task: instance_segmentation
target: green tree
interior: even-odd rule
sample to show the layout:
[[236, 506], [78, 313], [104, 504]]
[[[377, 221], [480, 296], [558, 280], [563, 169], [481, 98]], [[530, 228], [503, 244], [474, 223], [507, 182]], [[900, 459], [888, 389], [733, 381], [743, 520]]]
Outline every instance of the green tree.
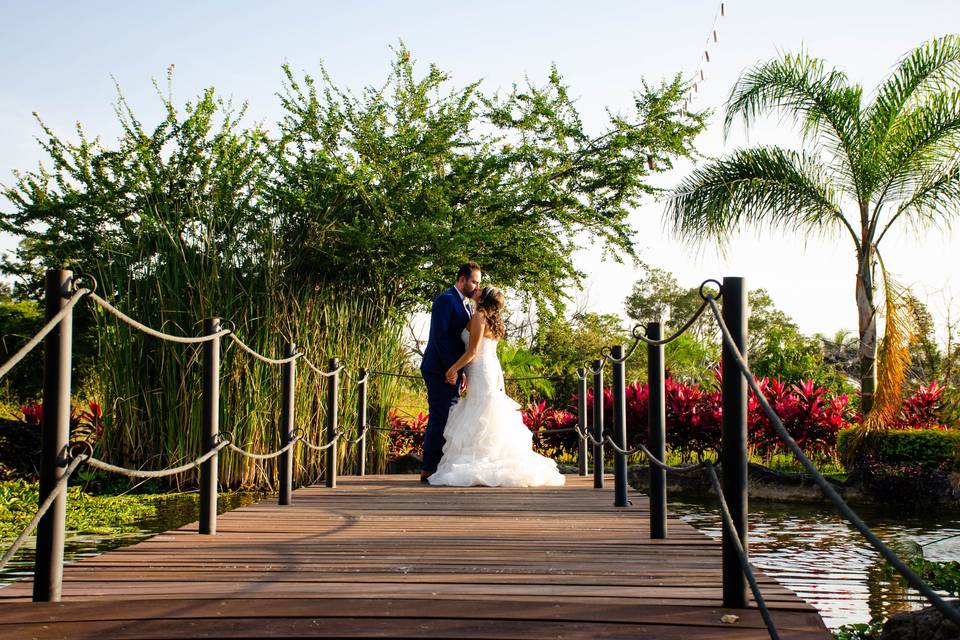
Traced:
[[[664, 336], [669, 335], [679, 330], [703, 303], [697, 287], [683, 288], [672, 273], [660, 268], [643, 264], [640, 266], [641, 274], [624, 302], [627, 317], [639, 324], [655, 321], [662, 321]], [[699, 342], [711, 341], [718, 335], [714, 321], [708, 313], [703, 315], [690, 327], [690, 334]]]
[[650, 172], [668, 170], [674, 157], [692, 154], [691, 140], [703, 128], [703, 116], [681, 110], [683, 84], [678, 80], [638, 91], [630, 116], [612, 116], [602, 132], [592, 135], [585, 129], [568, 88], [555, 67], [541, 86], [528, 82], [497, 95], [483, 95], [478, 81], [458, 88], [447, 74], [433, 65], [420, 76], [408, 50], [399, 47], [386, 82], [356, 94], [335, 86], [323, 69], [319, 80], [307, 75], [301, 78], [285, 67], [281, 137], [275, 149], [276, 172], [268, 203], [284, 230], [280, 255], [293, 274], [309, 274], [310, 281], [335, 283], [345, 295], [374, 295], [404, 313], [424, 304], [450, 283], [453, 269], [468, 257], [481, 263], [487, 279], [541, 305], [563, 305], [563, 293], [581, 281], [571, 259], [574, 248], [586, 242], [599, 242], [610, 256], [634, 258], [633, 234], [626, 217], [641, 197], [658, 192], [644, 180]]
[[769, 113], [794, 118], [803, 133], [803, 152], [772, 146], [745, 148], [696, 169], [673, 191], [665, 211], [677, 235], [693, 242], [724, 241], [742, 227], [763, 226], [814, 235], [838, 233], [848, 236], [853, 244], [856, 269], [861, 407], [865, 414], [873, 407], [877, 384], [877, 337], [876, 270], [881, 242], [891, 230], [907, 227], [921, 228], [950, 223], [960, 202], [960, 93], [957, 79], [960, 72], [960, 36], [950, 35], [927, 42], [909, 53], [869, 99], [861, 86], [850, 82], [844, 73], [807, 54], [786, 54], [751, 68], [739, 78], [727, 103], [726, 130], [741, 118], [748, 128], [760, 114]]
[[[817, 339], [804, 336], [790, 317], [776, 306], [766, 289], [749, 291], [748, 298], [750, 308], [749, 331], [749, 357], [752, 369], [759, 376], [769, 376], [791, 381], [811, 379], [838, 389], [846, 389], [843, 374], [824, 366], [824, 353]], [[671, 272], [643, 264], [644, 274], [635, 284], [624, 304], [629, 318], [639, 323], [667, 315], [663, 335], [669, 335], [679, 330], [703, 303], [697, 287], [683, 288]], [[684, 380], [710, 384], [721, 353], [720, 335], [712, 315], [705, 313], [694, 323], [686, 334], [667, 346], [665, 355], [671, 375]]]
[[910, 346], [911, 360], [908, 382], [912, 385], [929, 382], [934, 379], [946, 380], [943, 370], [944, 359], [936, 339], [936, 329], [934, 319], [927, 306], [913, 295], [909, 295], [907, 301], [915, 322], [915, 334]]
[[551, 373], [546, 372], [546, 366], [542, 357], [521, 344], [504, 339], [498, 343], [497, 350], [506, 380], [505, 384], [509, 395], [515, 399], [526, 398], [530, 399], [537, 398], [550, 399], [554, 397], [554, 386]]
[[[562, 377], [554, 386], [556, 397], [564, 400], [577, 390], [573, 372], [580, 367], [588, 367], [592, 361], [600, 358], [601, 350], [616, 344], [629, 345], [633, 340], [623, 326], [622, 318], [613, 314], [600, 314], [592, 312], [579, 312], [570, 316], [560, 313], [544, 313], [539, 318], [532, 351], [543, 360], [545, 372]], [[627, 361], [627, 380], [637, 378], [645, 369], [645, 353], [641, 353]]]

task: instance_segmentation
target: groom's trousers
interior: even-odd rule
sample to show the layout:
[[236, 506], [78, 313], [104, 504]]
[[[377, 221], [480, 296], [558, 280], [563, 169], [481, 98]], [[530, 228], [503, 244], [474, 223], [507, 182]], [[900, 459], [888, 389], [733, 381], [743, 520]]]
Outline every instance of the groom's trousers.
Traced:
[[442, 375], [432, 373], [422, 372], [423, 377], [426, 385], [429, 413], [424, 442], [424, 452], [422, 464], [422, 471], [429, 473], [435, 472], [442, 456], [442, 450], [445, 442], [444, 437], [444, 432], [450, 409], [459, 401], [460, 378], [456, 385], [448, 384]]

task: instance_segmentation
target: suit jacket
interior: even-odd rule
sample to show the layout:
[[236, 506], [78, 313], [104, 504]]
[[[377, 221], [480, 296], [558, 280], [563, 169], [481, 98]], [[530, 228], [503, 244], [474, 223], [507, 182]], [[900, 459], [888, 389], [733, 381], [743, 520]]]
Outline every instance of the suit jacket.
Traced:
[[421, 372], [442, 375], [462, 356], [466, 349], [461, 337], [461, 333], [469, 322], [470, 316], [455, 288], [451, 287], [436, 298], [432, 304], [429, 337], [420, 368]]

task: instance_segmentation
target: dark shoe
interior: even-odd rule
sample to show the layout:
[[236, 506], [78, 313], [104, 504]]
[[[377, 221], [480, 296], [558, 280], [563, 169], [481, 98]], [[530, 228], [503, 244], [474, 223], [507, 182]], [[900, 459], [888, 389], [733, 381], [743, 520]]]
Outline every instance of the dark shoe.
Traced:
[[421, 472], [420, 477], [420, 482], [423, 483], [428, 483], [428, 479], [432, 473], [430, 472]]

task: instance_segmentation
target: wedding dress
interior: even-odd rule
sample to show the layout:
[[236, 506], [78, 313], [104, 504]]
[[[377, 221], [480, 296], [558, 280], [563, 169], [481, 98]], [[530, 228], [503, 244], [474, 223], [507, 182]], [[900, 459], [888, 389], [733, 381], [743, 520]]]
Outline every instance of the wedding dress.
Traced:
[[[554, 461], [533, 451], [531, 432], [523, 423], [518, 404], [505, 394], [502, 369], [496, 351], [498, 341], [484, 336], [477, 355], [466, 367], [467, 385], [465, 396], [451, 408], [444, 432], [445, 443], [441, 459], [436, 472], [427, 479], [431, 485], [469, 486], [475, 485], [520, 487], [564, 485], [564, 476], [560, 474]], [[469, 332], [465, 329], [461, 336], [465, 342], [469, 342]]]

